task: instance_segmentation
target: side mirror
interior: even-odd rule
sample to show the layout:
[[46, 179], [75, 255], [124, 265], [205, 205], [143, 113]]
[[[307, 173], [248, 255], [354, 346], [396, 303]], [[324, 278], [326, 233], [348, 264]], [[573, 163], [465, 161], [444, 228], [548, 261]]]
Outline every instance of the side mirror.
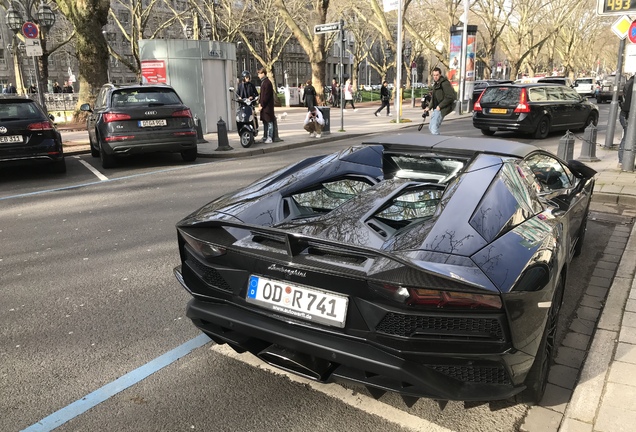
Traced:
[[80, 111], [83, 111], [92, 112], [92, 110], [89, 104], [87, 103], [80, 105]]

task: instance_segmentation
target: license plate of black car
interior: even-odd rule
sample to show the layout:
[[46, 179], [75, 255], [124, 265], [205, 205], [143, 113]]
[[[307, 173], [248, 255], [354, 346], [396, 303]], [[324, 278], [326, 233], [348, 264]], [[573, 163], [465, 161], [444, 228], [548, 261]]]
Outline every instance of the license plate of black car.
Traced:
[[493, 114], [505, 114], [507, 113], [507, 109], [496, 108], [492, 108], [491, 110], [490, 108], [490, 113]]
[[157, 120], [142, 120], [138, 121], [139, 127], [155, 127], [166, 126], [168, 122], [164, 119], [159, 119]]
[[348, 298], [342, 295], [315, 288], [271, 279], [259, 276], [252, 275], [249, 280], [246, 301], [277, 312], [304, 320], [342, 328], [345, 324], [348, 302]]
[[13, 135], [11, 136], [0, 136], [0, 143], [19, 143], [23, 142], [22, 136], [20, 135]]

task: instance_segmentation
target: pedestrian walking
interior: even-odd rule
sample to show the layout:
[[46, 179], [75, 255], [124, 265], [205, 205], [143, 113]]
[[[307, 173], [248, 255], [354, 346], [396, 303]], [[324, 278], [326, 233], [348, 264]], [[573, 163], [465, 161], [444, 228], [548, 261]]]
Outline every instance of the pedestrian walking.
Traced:
[[380, 91], [381, 107], [373, 113], [377, 117], [380, 112], [386, 107], [387, 111], [387, 116], [390, 116], [390, 105], [391, 93], [389, 89], [388, 90], [388, 85], [387, 81], [383, 81], [382, 86]]
[[307, 80], [304, 88], [303, 97], [303, 103], [305, 107], [310, 108], [316, 105], [316, 91], [312, 84], [312, 80]]
[[69, 81], [65, 81], [65, 83], [62, 89], [62, 93], [74, 93], [74, 90], [72, 85]]
[[313, 106], [308, 109], [308, 112], [304, 121], [304, 129], [310, 133], [309, 137], [313, 137], [320, 138], [321, 136], [322, 128], [324, 124], [324, 119], [322, 114], [320, 110], [314, 106]]
[[332, 107], [339, 107], [340, 105], [340, 97], [341, 99], [340, 87], [336, 79], [334, 78], [332, 79], [331, 90], [331, 96], [330, 94], [331, 103]]
[[57, 81], [56, 81], [53, 86], [53, 93], [62, 93], [62, 88]]
[[355, 113], [357, 110], [354, 105], [353, 94], [353, 89], [350, 78], [349, 80], [348, 78], [345, 83], [344, 91], [345, 99], [343, 109], [346, 109], [347, 103], [349, 101]]
[[261, 107], [260, 114], [260, 118], [263, 123], [264, 130], [263, 143], [273, 143], [273, 131], [275, 118], [274, 105], [274, 95], [272, 83], [267, 76], [267, 70], [261, 67], [258, 71], [258, 75], [261, 81], [260, 96], [259, 102]]
[[447, 78], [443, 76], [439, 67], [433, 69], [432, 75], [434, 80], [434, 84], [432, 90], [432, 99], [430, 105], [424, 109], [428, 112], [432, 110], [429, 128], [431, 134], [439, 135], [439, 129], [444, 117], [450, 113], [453, 109], [453, 106], [456, 99], [456, 93]]
[[17, 90], [15, 86], [11, 83], [10, 82], [7, 86], [7, 90], [6, 93], [9, 94], [17, 94]]
[[623, 135], [619, 145], [618, 156], [618, 168], [622, 170], [623, 156], [625, 146], [626, 136], [628, 125], [628, 120], [632, 96], [632, 93], [634, 81], [634, 75], [632, 75], [626, 83], [623, 89], [623, 95], [620, 106], [621, 110], [619, 115], [619, 119], [620, 123], [623, 128]]

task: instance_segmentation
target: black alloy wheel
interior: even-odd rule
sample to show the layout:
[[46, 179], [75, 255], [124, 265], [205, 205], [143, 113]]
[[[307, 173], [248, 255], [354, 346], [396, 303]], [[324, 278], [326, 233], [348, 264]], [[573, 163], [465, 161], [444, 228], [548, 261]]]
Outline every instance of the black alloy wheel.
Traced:
[[[89, 142], [91, 154], [91, 156], [96, 158], [100, 156], [100, 152], [99, 148], [93, 141], [91, 137], [90, 133], [88, 134], [89, 138]], [[97, 133], [96, 131], [96, 135], [97, 137]]]
[[195, 148], [191, 149], [185, 150], [181, 152], [182, 159], [186, 162], [192, 162], [196, 160], [197, 156], [197, 148]]
[[585, 215], [582, 222], [577, 236], [577, 240], [574, 251], [574, 257], [579, 256], [582, 252], [586, 231], [589, 214], [589, 203], [587, 209], [586, 207]]
[[555, 355], [559, 314], [563, 297], [564, 283], [564, 277], [561, 276], [560, 281], [556, 288], [546, 324], [535, 360], [526, 378], [526, 388], [516, 397], [519, 402], [533, 405], [539, 403], [544, 395], [547, 384], [549, 371]]
[[108, 155], [104, 150], [104, 145], [99, 137], [96, 139], [98, 140], [99, 148], [99, 155], [101, 160], [101, 164], [103, 168], [107, 169], [115, 167], [116, 163], [115, 156], [113, 155]]
[[49, 167], [50, 171], [50, 172], [60, 174], [66, 173], [67, 169], [66, 167], [66, 163], [64, 158], [60, 159], [52, 162]]
[[540, 119], [535, 132], [534, 137], [537, 139], [545, 139], [548, 135], [550, 131], [550, 120], [547, 116], [543, 115]]
[[586, 120], [582, 128], [581, 127], [581, 131], [583, 131], [589, 126], [592, 124], [595, 126], [596, 126], [598, 122], [598, 118], [596, 114], [595, 113], [591, 113]]

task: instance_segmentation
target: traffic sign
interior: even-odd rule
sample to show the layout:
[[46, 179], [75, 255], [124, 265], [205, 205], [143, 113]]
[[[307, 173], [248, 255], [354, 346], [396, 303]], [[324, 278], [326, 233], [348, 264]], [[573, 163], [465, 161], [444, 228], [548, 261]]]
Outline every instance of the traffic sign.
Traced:
[[624, 39], [627, 37], [632, 21], [628, 16], [624, 15], [615, 22], [612, 26], [612, 30], [620, 39]]
[[37, 39], [39, 35], [39, 30], [36, 24], [32, 22], [25, 22], [22, 27], [22, 34], [26, 37], [24, 38], [33, 39]]
[[636, 21], [633, 21], [630, 26], [628, 32], [628, 37], [631, 43], [636, 43]]
[[315, 25], [314, 28], [314, 34], [319, 34], [333, 32], [339, 31], [341, 29], [339, 21], [334, 23], [330, 23]]
[[39, 39], [25, 39], [26, 54], [29, 56], [42, 56], [43, 52], [41, 44]]

